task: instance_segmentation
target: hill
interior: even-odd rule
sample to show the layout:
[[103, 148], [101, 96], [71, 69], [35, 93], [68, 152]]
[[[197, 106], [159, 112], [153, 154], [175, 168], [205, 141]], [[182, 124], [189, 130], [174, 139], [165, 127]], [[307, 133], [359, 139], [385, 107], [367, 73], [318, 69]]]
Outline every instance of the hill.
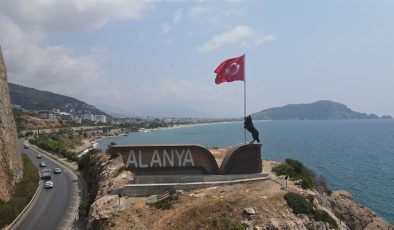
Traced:
[[11, 104], [18, 105], [22, 108], [30, 111], [51, 110], [55, 108], [67, 112], [77, 114], [95, 114], [100, 115], [105, 113], [94, 106], [86, 103], [74, 98], [46, 91], [43, 91], [11, 83], [9, 83], [9, 88], [11, 99]]
[[[345, 105], [335, 102], [327, 100], [322, 100], [307, 104], [291, 104], [281, 107], [277, 107], [264, 110], [252, 114], [253, 119], [258, 120], [329, 120], [352, 119], [378, 119], [379, 117], [374, 114], [368, 114], [364, 113], [356, 112], [352, 110]], [[384, 116], [381, 118], [392, 118], [389, 116]]]

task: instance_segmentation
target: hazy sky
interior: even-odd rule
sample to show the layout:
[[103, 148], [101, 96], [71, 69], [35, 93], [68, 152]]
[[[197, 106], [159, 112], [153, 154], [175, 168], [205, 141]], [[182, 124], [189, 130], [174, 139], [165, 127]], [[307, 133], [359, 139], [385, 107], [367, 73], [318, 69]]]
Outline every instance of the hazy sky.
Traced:
[[10, 82], [71, 96], [112, 111], [138, 115], [156, 115], [222, 117], [239, 117], [243, 115], [243, 82], [224, 83], [218, 86], [214, 82], [214, 70], [223, 60], [246, 53], [247, 114], [266, 108], [294, 103], [307, 103], [323, 99], [333, 100], [347, 105], [354, 110], [362, 112], [394, 115], [394, 1], [208, 1], [78, 0], [0, 0], [0, 43], [6, 63]]

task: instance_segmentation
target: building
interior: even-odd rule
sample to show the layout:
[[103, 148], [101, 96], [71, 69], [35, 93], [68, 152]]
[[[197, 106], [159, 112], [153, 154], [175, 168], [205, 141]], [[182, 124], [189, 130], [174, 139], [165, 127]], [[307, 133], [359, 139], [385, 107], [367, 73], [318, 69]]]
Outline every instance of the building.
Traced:
[[82, 118], [78, 116], [74, 116], [73, 121], [77, 124], [81, 124], [82, 122]]
[[104, 115], [95, 115], [94, 118], [94, 120], [98, 122], [104, 123], [108, 122], [106, 120], [106, 116]]
[[83, 116], [83, 120], [86, 120], [95, 121], [95, 116], [92, 114], [84, 114]]

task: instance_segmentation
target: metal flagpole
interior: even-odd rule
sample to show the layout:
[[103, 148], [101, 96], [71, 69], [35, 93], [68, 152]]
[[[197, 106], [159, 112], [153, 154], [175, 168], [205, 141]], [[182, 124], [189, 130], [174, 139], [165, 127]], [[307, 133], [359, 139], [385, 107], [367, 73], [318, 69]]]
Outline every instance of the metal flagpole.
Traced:
[[[243, 67], [244, 83], [244, 119], [246, 116], [246, 76], [245, 72], [246, 66], [246, 56], [244, 52], [244, 60]], [[246, 144], [246, 129], [244, 126], [244, 141]]]

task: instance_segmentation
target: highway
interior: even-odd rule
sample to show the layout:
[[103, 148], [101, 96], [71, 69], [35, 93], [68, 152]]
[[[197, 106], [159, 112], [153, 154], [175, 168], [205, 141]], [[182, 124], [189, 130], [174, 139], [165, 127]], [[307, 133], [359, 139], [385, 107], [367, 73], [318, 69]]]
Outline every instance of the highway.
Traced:
[[[52, 179], [54, 186], [52, 189], [45, 189], [43, 179], [40, 183], [40, 190], [28, 210], [17, 223], [13, 229], [21, 230], [40, 229], [40, 230], [67, 229], [71, 228], [70, 224], [75, 217], [75, 210], [78, 206], [78, 180], [75, 174], [67, 168], [43, 154], [41, 159], [37, 159], [38, 152], [32, 148], [24, 149], [23, 143], [25, 139], [19, 139], [18, 144], [21, 151], [27, 154], [40, 171], [45, 168], [53, 170], [56, 167], [61, 168], [62, 172], [61, 174], [57, 174], [51, 173]], [[41, 168], [37, 165], [42, 161], [46, 162], [46, 167]]]

